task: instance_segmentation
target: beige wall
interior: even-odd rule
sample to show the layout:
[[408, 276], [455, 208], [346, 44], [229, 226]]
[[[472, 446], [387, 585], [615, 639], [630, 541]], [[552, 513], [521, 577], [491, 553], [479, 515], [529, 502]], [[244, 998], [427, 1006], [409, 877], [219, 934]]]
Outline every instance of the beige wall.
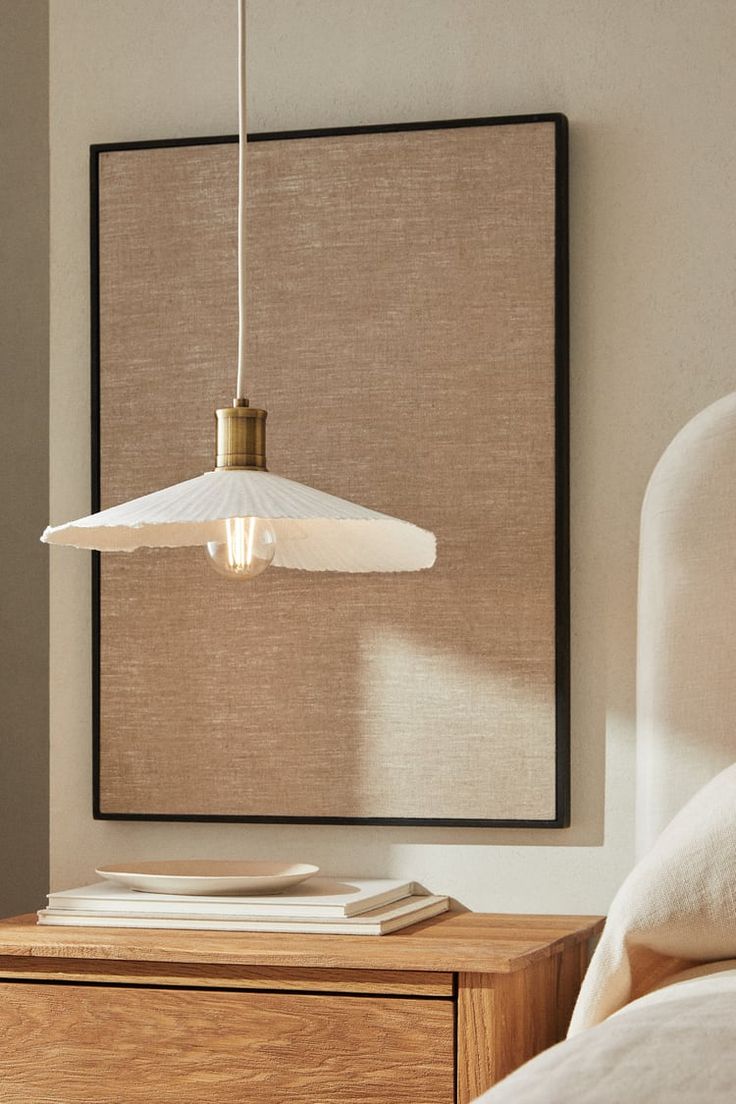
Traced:
[[0, 515], [3, 519], [0, 554], [0, 915], [29, 911], [42, 900], [48, 877], [48, 555], [38, 540], [48, 508], [48, 9], [46, 0], [4, 0], [0, 5], [0, 413]]
[[[408, 874], [479, 909], [602, 911], [633, 859], [634, 671], [637, 528], [642, 491], [656, 458], [676, 429], [696, 411], [734, 386], [736, 209], [732, 199], [736, 158], [736, 6], [727, 0], [280, 0], [250, 0], [250, 71], [251, 129], [265, 130], [560, 110], [572, 125], [572, 358], [573, 828], [560, 832], [117, 823], [92, 821], [90, 809], [89, 567], [86, 553], [52, 550], [52, 877], [56, 887], [88, 877], [95, 861], [141, 855], [266, 855], [310, 859], [335, 872]], [[236, 125], [234, 0], [51, 0], [52, 274], [52, 517], [56, 522], [88, 510], [88, 317], [87, 146], [93, 142], [233, 132]]]

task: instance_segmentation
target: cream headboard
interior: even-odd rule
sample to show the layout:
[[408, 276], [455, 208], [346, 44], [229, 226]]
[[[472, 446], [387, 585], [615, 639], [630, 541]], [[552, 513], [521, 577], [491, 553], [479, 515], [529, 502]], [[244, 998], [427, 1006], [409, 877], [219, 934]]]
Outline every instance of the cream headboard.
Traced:
[[663, 827], [697, 789], [736, 758], [736, 394], [730, 394], [700, 413], [677, 435], [660, 460], [649, 483], [642, 512], [639, 577], [637, 703], [637, 853], [646, 851]]

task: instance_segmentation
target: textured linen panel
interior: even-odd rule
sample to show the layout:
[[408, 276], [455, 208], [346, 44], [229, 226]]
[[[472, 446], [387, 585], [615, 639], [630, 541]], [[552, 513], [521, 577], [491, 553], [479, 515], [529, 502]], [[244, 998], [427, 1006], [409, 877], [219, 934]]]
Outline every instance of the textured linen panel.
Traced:
[[572, 1035], [596, 1024], [689, 965], [736, 958], [736, 765], [732, 765], [707, 784], [677, 815], [625, 881], [614, 899], [601, 937], [584, 980], [569, 1028]]
[[547, 1050], [479, 1098], [477, 1104], [633, 1104], [732, 1104], [736, 1079], [736, 1049], [733, 1044], [734, 1010], [736, 1003], [736, 962], [725, 962], [691, 974], [632, 1003], [603, 1024]]
[[[101, 808], [104, 813], [429, 818], [551, 818], [555, 816], [554, 369], [554, 126], [544, 123], [252, 143], [248, 189], [249, 398], [268, 409], [269, 470], [433, 530], [438, 536], [438, 566], [418, 574], [352, 577], [271, 570], [251, 584], [229, 583], [208, 568], [201, 548], [101, 556]], [[214, 408], [232, 401], [236, 349], [236, 145], [219, 144], [104, 153], [100, 161], [101, 507], [195, 476], [213, 466]]]

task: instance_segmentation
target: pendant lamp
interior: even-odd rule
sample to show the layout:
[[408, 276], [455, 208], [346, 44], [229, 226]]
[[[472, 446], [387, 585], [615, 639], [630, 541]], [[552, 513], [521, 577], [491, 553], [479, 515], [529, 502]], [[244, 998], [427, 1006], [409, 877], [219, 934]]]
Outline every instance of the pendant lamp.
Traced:
[[431, 567], [435, 560], [435, 536], [419, 527], [268, 472], [265, 445], [266, 410], [250, 406], [245, 391], [246, 298], [245, 293], [245, 215], [247, 152], [245, 54], [245, 0], [238, 0], [239, 52], [238, 331], [237, 393], [231, 408], [216, 409], [216, 465], [214, 471], [71, 522], [45, 529], [43, 542], [104, 551], [130, 551], [143, 547], [204, 546], [210, 565], [230, 579], [248, 579], [260, 574], [269, 565], [313, 571], [365, 572], [413, 571]]

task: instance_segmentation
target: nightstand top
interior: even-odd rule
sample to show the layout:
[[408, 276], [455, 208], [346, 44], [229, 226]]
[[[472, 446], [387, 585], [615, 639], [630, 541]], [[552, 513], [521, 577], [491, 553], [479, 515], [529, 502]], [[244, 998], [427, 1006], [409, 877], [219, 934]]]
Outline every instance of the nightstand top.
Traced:
[[35, 915], [0, 920], [0, 956], [58, 959], [220, 964], [281, 967], [509, 973], [587, 940], [601, 930], [604, 918], [587, 916], [528, 915], [451, 912], [393, 934], [376, 936], [217, 932], [172, 930], [53, 927], [38, 926]]

